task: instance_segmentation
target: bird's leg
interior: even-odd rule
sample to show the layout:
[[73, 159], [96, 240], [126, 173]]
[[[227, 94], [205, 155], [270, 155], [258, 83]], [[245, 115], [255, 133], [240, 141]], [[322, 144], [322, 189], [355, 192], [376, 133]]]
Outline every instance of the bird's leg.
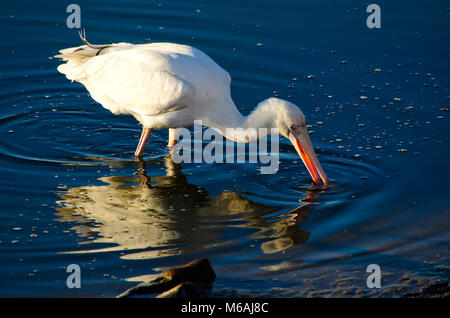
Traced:
[[142, 157], [146, 144], [148, 138], [151, 132], [151, 129], [146, 127], [143, 127], [142, 133], [137, 147], [135, 152], [135, 156], [138, 157]]
[[176, 140], [174, 139], [169, 139], [168, 144], [168, 148], [171, 149], [175, 146], [176, 142]]
[[179, 136], [180, 129], [169, 128], [169, 132], [168, 149], [169, 147], [171, 154], [172, 152], [173, 148], [178, 140]]

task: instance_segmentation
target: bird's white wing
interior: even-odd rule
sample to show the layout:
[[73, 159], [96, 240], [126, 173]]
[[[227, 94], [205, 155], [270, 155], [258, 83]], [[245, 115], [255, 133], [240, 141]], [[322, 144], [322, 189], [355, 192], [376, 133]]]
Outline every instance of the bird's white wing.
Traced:
[[184, 108], [191, 102], [195, 92], [193, 86], [188, 82], [171, 73], [167, 57], [158, 52], [134, 48], [127, 50], [122, 50], [96, 56], [90, 59], [80, 67], [76, 80], [84, 84], [93, 98], [115, 114], [134, 112], [141, 115], [148, 116], [156, 115]]

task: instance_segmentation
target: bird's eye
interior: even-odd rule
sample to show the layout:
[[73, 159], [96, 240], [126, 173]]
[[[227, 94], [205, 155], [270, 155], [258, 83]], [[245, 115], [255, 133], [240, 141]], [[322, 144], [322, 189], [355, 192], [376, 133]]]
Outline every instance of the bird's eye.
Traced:
[[293, 131], [294, 129], [295, 131], [296, 127], [294, 124], [290, 124], [289, 126], [289, 130]]

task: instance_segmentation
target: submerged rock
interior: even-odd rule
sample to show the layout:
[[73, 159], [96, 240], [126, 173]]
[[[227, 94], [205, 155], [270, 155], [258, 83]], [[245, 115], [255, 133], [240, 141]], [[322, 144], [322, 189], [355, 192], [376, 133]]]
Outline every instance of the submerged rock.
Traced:
[[186, 282], [175, 286], [175, 287], [156, 296], [156, 298], [205, 298], [209, 297], [212, 289], [212, 284], [207, 284], [190, 282]]
[[163, 293], [156, 297], [159, 298], [192, 298], [207, 297], [212, 288], [212, 284], [216, 277], [213, 269], [208, 259], [203, 258], [169, 270], [157, 276], [150, 281], [141, 283], [136, 286], [129, 289], [117, 296], [117, 298], [129, 297], [129, 296], [137, 294]]
[[428, 287], [422, 288], [418, 292], [409, 294], [406, 294], [405, 297], [418, 298], [450, 298], [450, 284], [449, 280], [444, 282], [437, 282], [430, 285]]

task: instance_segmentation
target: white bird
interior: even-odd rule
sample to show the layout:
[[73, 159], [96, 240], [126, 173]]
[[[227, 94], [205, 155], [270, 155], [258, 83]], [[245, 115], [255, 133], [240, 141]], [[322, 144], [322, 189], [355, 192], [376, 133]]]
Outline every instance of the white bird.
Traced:
[[[269, 98], [259, 103], [255, 109], [247, 116], [243, 116], [236, 107], [230, 95], [231, 76], [203, 52], [190, 46], [171, 43], [157, 43], [141, 44], [119, 43], [104, 45], [92, 45], [86, 40], [85, 35], [80, 32], [80, 36], [85, 45], [64, 49], [56, 57], [68, 62], [58, 66], [58, 71], [66, 75], [69, 80], [82, 83], [89, 92], [93, 99], [115, 114], [132, 114], [143, 126], [141, 137], [134, 156], [141, 157], [151, 130], [169, 128], [169, 147], [174, 146], [178, 138], [176, 129], [192, 126], [195, 120], [201, 120], [203, 125], [217, 130], [227, 138], [239, 142], [248, 142], [260, 137], [256, 136], [241, 135], [249, 128], [267, 128], [269, 132], [271, 128], [278, 128], [279, 133], [291, 141], [316, 184], [328, 184], [328, 180], [316, 156], [307, 131], [304, 113], [295, 105], [279, 98]], [[226, 132], [228, 128], [243, 128], [232, 135]]]

